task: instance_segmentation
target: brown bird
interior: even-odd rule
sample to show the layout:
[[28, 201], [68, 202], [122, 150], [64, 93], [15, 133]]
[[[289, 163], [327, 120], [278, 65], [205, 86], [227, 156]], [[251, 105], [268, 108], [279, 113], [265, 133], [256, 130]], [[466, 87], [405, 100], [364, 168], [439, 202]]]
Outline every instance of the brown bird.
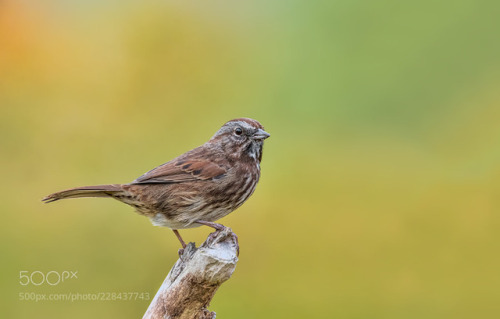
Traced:
[[270, 136], [258, 121], [247, 118], [238, 118], [225, 123], [208, 142], [179, 156], [174, 159], [151, 170], [130, 183], [78, 187], [62, 191], [49, 195], [42, 200], [47, 203], [67, 198], [88, 197], [110, 197], [134, 207], [139, 214], [149, 217], [153, 225], [167, 227], [173, 230], [184, 248], [187, 246], [177, 230], [205, 225], [214, 228], [217, 232], [223, 230], [225, 226], [213, 222], [230, 213], [243, 204], [254, 191], [260, 176], [260, 164], [262, 157], [263, 141]]

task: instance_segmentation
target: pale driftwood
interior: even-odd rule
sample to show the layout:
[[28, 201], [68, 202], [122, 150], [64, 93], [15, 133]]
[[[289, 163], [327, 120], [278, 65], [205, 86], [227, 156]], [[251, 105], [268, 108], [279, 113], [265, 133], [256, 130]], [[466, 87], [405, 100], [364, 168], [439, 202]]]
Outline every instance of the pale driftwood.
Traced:
[[170, 271], [146, 312], [143, 319], [204, 319], [215, 318], [215, 312], [210, 312], [207, 308], [215, 293], [222, 283], [230, 278], [236, 266], [238, 259], [238, 248], [237, 237], [232, 233], [231, 229], [227, 228], [214, 236], [210, 236], [198, 249], [194, 243], [189, 243], [182, 253], [179, 259]]

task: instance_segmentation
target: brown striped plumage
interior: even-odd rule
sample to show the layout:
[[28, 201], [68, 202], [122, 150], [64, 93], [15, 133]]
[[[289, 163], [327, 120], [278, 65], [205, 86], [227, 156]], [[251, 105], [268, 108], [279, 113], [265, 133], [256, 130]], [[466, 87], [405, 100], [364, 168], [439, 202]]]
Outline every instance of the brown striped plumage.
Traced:
[[248, 118], [241, 118], [226, 122], [208, 142], [150, 171], [128, 184], [119, 184], [79, 187], [51, 194], [42, 200], [48, 203], [60, 199], [82, 197], [111, 197], [134, 207], [139, 214], [149, 217], [154, 225], [167, 227], [173, 229], [184, 247], [185, 245], [177, 230], [205, 225], [221, 230], [225, 227], [213, 222], [227, 215], [243, 204], [254, 191], [260, 176], [260, 162], [262, 158], [263, 142], [269, 135], [258, 121]]

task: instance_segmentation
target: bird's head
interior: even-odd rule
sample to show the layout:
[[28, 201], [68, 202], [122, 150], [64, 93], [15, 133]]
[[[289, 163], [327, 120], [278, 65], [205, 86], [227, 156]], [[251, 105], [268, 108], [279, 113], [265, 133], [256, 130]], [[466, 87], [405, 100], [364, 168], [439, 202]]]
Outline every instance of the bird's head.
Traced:
[[247, 156], [252, 159], [261, 162], [263, 145], [264, 140], [270, 136], [259, 122], [253, 119], [247, 118], [239, 118], [227, 122], [218, 130], [212, 138], [211, 141], [217, 143], [225, 152], [232, 154], [236, 157], [245, 157]]

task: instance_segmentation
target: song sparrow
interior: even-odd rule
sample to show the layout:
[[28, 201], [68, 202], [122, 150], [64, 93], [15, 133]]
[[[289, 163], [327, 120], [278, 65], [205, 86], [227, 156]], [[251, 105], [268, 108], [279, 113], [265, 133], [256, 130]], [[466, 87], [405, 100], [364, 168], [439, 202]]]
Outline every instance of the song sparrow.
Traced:
[[173, 230], [184, 249], [186, 245], [177, 230], [207, 225], [219, 231], [226, 227], [213, 222], [230, 213], [243, 204], [254, 191], [260, 176], [260, 165], [264, 140], [270, 136], [258, 121], [247, 118], [238, 118], [225, 123], [208, 142], [146, 173], [130, 183], [79, 187], [58, 192], [47, 196], [42, 200], [47, 203], [67, 198], [88, 197], [110, 197], [134, 207], [139, 214], [149, 217], [153, 225], [167, 227]]

